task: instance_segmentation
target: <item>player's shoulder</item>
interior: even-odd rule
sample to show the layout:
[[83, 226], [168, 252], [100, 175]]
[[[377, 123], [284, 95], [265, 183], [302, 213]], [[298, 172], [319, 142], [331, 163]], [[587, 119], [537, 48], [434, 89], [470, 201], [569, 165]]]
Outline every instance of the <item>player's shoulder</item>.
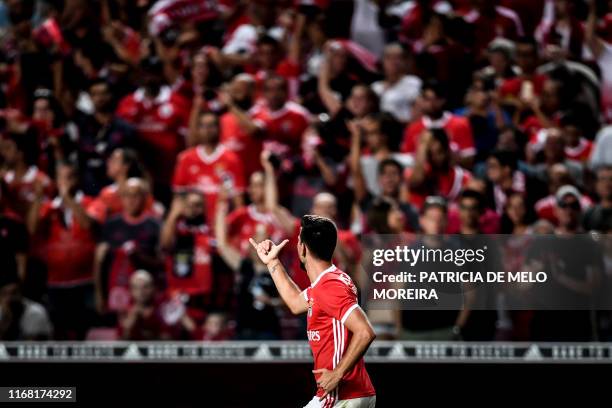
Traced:
[[321, 278], [319, 285], [323, 290], [334, 290], [339, 288], [344, 289], [349, 288], [353, 288], [354, 284], [350, 276], [347, 273], [337, 268], [332, 271], [325, 273]]

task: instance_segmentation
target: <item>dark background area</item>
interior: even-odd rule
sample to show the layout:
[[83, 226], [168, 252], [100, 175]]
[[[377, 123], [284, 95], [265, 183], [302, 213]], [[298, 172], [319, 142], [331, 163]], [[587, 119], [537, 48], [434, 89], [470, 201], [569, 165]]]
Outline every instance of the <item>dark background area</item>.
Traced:
[[[224, 408], [261, 407], [302, 407], [312, 398], [314, 387], [310, 364], [216, 364], [68, 363], [54, 364], [44, 363], [0, 364], [0, 386], [77, 386], [77, 406], [148, 407], [220, 407]], [[377, 407], [448, 406], [467, 406], [484, 403], [488, 406], [518, 404], [527, 407], [538, 401], [541, 406], [552, 407], [575, 396], [578, 407], [609, 406], [601, 397], [608, 392], [605, 383], [609, 381], [612, 365], [606, 364], [368, 364], [368, 369], [377, 391]]]

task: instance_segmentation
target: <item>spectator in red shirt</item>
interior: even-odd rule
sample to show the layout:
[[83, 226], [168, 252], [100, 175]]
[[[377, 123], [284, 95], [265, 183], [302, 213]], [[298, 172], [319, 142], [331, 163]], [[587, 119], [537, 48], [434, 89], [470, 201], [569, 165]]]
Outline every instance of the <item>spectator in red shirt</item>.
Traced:
[[195, 330], [195, 324], [185, 313], [185, 309], [178, 303], [164, 300], [157, 292], [153, 276], [145, 270], [137, 270], [132, 276], [129, 283], [130, 293], [130, 304], [125, 311], [121, 312], [119, 319], [119, 331], [121, 339], [130, 340], [166, 340], [179, 339], [182, 329], [189, 331]]
[[247, 191], [250, 204], [231, 211], [225, 221], [228, 231], [228, 239], [230, 244], [244, 256], [251, 248], [248, 239], [253, 237], [256, 231], [263, 230], [267, 233], [265, 235], [276, 242], [281, 240], [284, 234], [278, 226], [274, 217], [267, 207], [265, 191], [266, 177], [263, 172], [256, 172], [251, 175]]
[[56, 182], [59, 194], [54, 200], [42, 202], [44, 198], [40, 192], [30, 210], [28, 218], [28, 229], [35, 240], [36, 248], [35, 252], [46, 265], [48, 293], [51, 317], [56, 331], [56, 337], [62, 339], [83, 339], [92, 321], [93, 309], [93, 269], [94, 253], [96, 244], [92, 221], [86, 213], [86, 209], [93, 199], [84, 195], [78, 188], [78, 171], [75, 165], [60, 163], [56, 171]]
[[264, 97], [265, 103], [259, 104], [254, 108], [253, 119], [264, 139], [264, 148], [281, 157], [291, 158], [299, 154], [302, 141], [302, 136], [309, 123], [309, 113], [301, 106], [288, 100], [288, 83], [285, 78], [278, 76], [271, 76], [264, 81]]
[[262, 149], [262, 139], [256, 135], [258, 129], [252, 120], [252, 115], [254, 110], [253, 106], [255, 94], [255, 80], [251, 75], [243, 73], [235, 76], [230, 83], [226, 90], [223, 90], [220, 95], [222, 101], [228, 110], [220, 116], [221, 143], [230, 150], [236, 153], [244, 164], [245, 177], [249, 177], [254, 172], [261, 168], [259, 160], [259, 156]]
[[457, 198], [465, 185], [472, 177], [470, 172], [457, 165], [453, 161], [449, 138], [443, 129], [432, 129], [422, 133], [419, 140], [418, 149], [415, 155], [414, 167], [406, 169], [405, 174], [410, 189], [409, 202], [418, 208], [422, 207], [427, 196], [440, 196], [451, 202]]
[[534, 95], [538, 97], [541, 93], [546, 79], [546, 75], [536, 73], [539, 61], [539, 57], [537, 44], [533, 38], [524, 37], [516, 41], [516, 63], [520, 70], [520, 74], [516, 77], [505, 80], [499, 88], [500, 96], [504, 99], [504, 103], [516, 107], [520, 107], [520, 100], [530, 100]]
[[[146, 173], [135, 150], [128, 148], [117, 148], [112, 153], [106, 163], [106, 168], [107, 176], [114, 182], [103, 188], [98, 195], [88, 207], [88, 214], [100, 224], [102, 224], [109, 218], [121, 213], [123, 208], [120, 192], [128, 179], [133, 178], [146, 178]], [[163, 213], [163, 207], [160, 203], [155, 202], [152, 195], [148, 194], [146, 201], [146, 210], [160, 218]]]
[[189, 105], [185, 99], [171, 90], [169, 86], [163, 83], [160, 60], [152, 58], [142, 64], [141, 79], [142, 86], [121, 101], [117, 109], [117, 115], [137, 128], [139, 146], [146, 166], [153, 178], [154, 184], [154, 194], [163, 203], [167, 204], [171, 201], [170, 188], [170, 182], [174, 165], [178, 153], [184, 148], [188, 125]]
[[123, 212], [107, 220], [102, 229], [100, 242], [96, 248], [94, 271], [96, 309], [100, 314], [125, 310], [129, 303], [129, 281], [131, 276], [137, 269], [144, 268], [151, 271], [160, 272], [163, 267], [158, 251], [159, 229], [159, 221], [146, 212], [146, 198], [150, 190], [143, 179], [133, 178], [127, 180], [120, 193], [122, 202]]
[[206, 210], [206, 224], [211, 228], [214, 219], [215, 209], [218, 193], [223, 187], [230, 192], [235, 207], [237, 208], [243, 205], [243, 194], [245, 187], [243, 164], [238, 156], [219, 142], [220, 133], [218, 117], [212, 113], [201, 113], [199, 117], [196, 139], [197, 145], [186, 150], [179, 155], [173, 176], [173, 186], [175, 193], [179, 194], [192, 190], [197, 191], [204, 195]]
[[3, 181], [6, 187], [4, 199], [7, 207], [23, 219], [27, 216], [30, 207], [37, 195], [36, 191], [42, 191], [48, 198], [52, 197], [54, 190], [53, 184], [49, 177], [34, 164], [37, 150], [35, 139], [31, 133], [20, 134], [11, 133], [0, 140], [0, 153], [6, 169], [3, 173]]
[[254, 75], [256, 83], [256, 97], [260, 97], [265, 88], [265, 81], [272, 76], [281, 76], [287, 81], [290, 100], [297, 96], [298, 86], [298, 77], [300, 73], [300, 68], [296, 61], [283, 56], [283, 50], [280, 43], [275, 39], [269, 36], [263, 36], [257, 42], [256, 52], [254, 53], [255, 65], [251, 67], [247, 67], [247, 72]]
[[565, 151], [566, 157], [569, 159], [585, 163], [589, 160], [593, 146], [593, 143], [585, 137], [584, 130], [588, 119], [584, 117], [581, 117], [571, 111], [561, 117], [560, 122], [561, 129], [566, 142]]
[[481, 55], [491, 41], [497, 37], [502, 37], [514, 40], [524, 35], [522, 24], [517, 14], [511, 9], [504, 7], [498, 5], [499, 0], [473, 0], [473, 9], [463, 17], [467, 22], [473, 25], [475, 42], [474, 50], [477, 56]]
[[547, 0], [544, 9], [544, 14], [538, 26], [535, 31], [535, 36], [546, 57], [550, 57], [554, 56], [558, 58], [560, 54], [565, 58], [577, 60], [581, 59], [583, 54], [584, 34], [584, 29], [582, 24], [576, 15], [575, 1], [567, 0]]
[[401, 147], [402, 152], [410, 153], [416, 155], [419, 144], [419, 140], [426, 129], [443, 129], [448, 136], [451, 150], [457, 155], [459, 163], [466, 167], [470, 167], [476, 152], [471, 127], [468, 119], [444, 110], [446, 99], [446, 95], [441, 84], [434, 82], [430, 82], [423, 86], [420, 103], [423, 114], [421, 118], [410, 125], [405, 130]]
[[190, 311], [190, 315], [197, 319], [203, 317], [202, 313], [209, 304], [214, 282], [213, 267], [213, 253], [215, 246], [210, 230], [205, 221], [205, 206], [203, 196], [198, 192], [193, 191], [187, 193], [184, 197], [178, 196], [174, 198], [170, 211], [161, 230], [160, 241], [160, 248], [166, 252], [166, 277], [167, 291], [170, 297], [180, 296], [185, 299], [185, 303]]

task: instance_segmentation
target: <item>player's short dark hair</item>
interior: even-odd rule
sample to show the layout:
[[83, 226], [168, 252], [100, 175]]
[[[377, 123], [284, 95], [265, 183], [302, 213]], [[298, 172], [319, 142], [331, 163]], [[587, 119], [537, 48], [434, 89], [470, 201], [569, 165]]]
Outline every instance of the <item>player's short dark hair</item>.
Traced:
[[315, 215], [304, 215], [301, 220], [301, 226], [300, 239], [317, 259], [331, 262], [337, 242], [337, 230], [334, 222], [327, 218]]

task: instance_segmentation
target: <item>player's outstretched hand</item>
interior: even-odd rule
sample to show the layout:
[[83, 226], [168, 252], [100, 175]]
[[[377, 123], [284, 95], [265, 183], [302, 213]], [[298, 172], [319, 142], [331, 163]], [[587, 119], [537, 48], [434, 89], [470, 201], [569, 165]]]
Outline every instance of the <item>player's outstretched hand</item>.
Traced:
[[265, 240], [259, 243], [256, 242], [253, 238], [249, 238], [249, 241], [256, 251], [261, 261], [266, 265], [277, 258], [280, 251], [289, 241], [288, 239], [284, 240], [280, 244], [276, 245], [270, 240]]

